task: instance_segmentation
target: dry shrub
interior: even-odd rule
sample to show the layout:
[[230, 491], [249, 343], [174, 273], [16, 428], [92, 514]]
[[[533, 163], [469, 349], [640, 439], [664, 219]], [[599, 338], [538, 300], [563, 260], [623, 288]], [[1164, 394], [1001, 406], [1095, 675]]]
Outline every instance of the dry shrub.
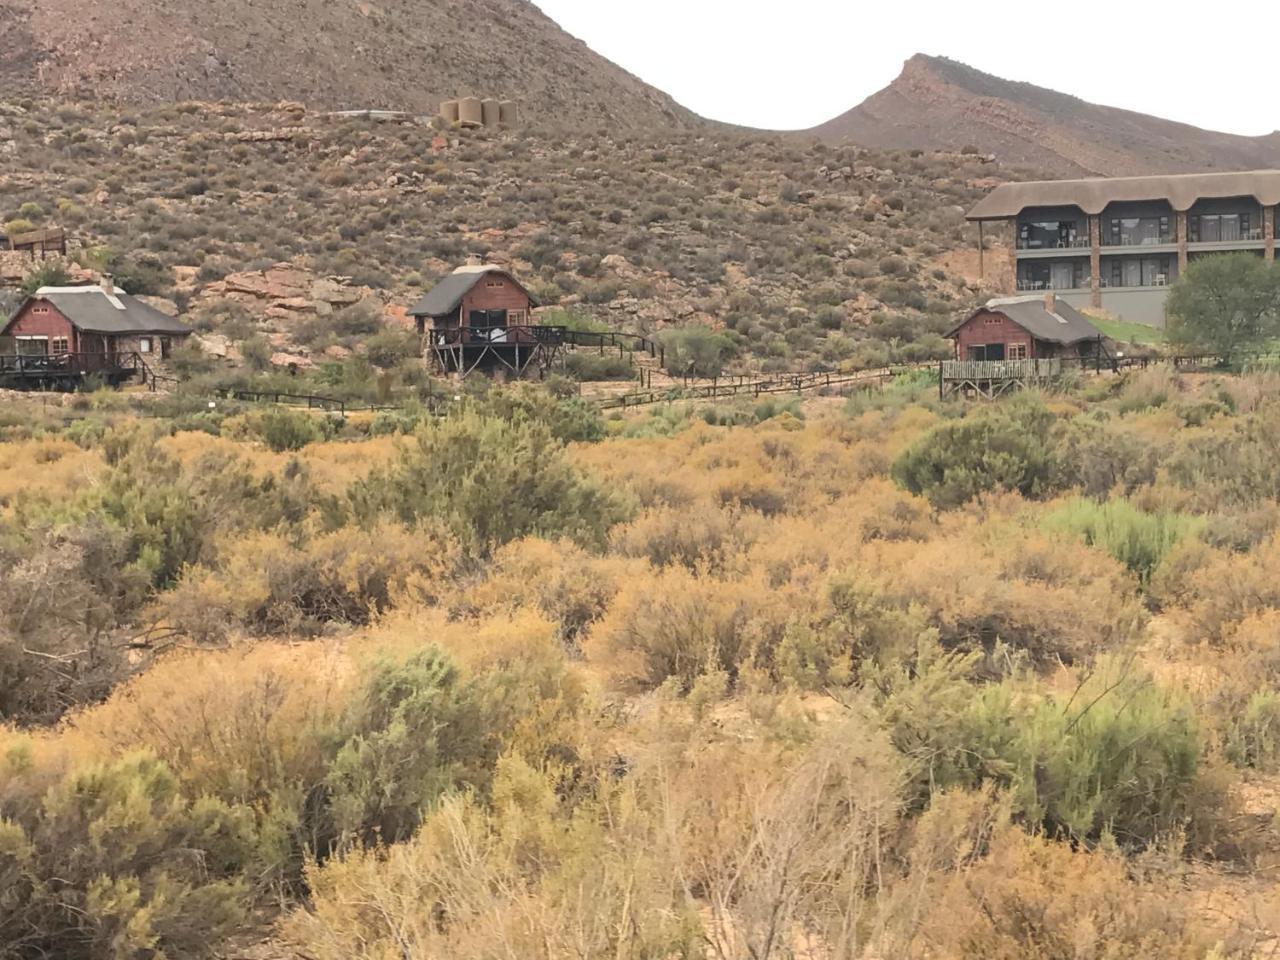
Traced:
[[723, 568], [728, 558], [753, 541], [761, 529], [760, 517], [698, 506], [680, 508], [660, 507], [647, 509], [629, 523], [616, 527], [611, 533], [611, 546], [626, 557], [646, 558], [656, 567], [681, 565], [691, 570], [706, 567], [717, 569]]
[[568, 541], [553, 542], [537, 539], [526, 539], [507, 545], [497, 551], [483, 580], [462, 590], [449, 593], [443, 599], [456, 614], [475, 617], [498, 615], [510, 616], [522, 609], [535, 609], [556, 625], [559, 640], [570, 649], [575, 648], [581, 633], [601, 617], [625, 581], [649, 575], [648, 565], [641, 560], [595, 556]]
[[175, 652], [117, 691], [105, 704], [79, 714], [65, 736], [81, 756], [104, 756], [142, 747], [148, 750], [176, 771], [190, 792], [258, 803], [286, 785], [313, 786], [323, 778], [330, 742], [358, 676], [346, 657], [332, 644], [297, 647], [266, 643], [224, 651]]
[[947, 645], [990, 650], [999, 641], [1026, 652], [1036, 662], [1083, 660], [1135, 638], [1145, 622], [1145, 614], [1124, 568], [1107, 556], [1071, 540], [1039, 533], [1008, 530], [995, 537], [964, 525], [949, 535], [923, 544], [883, 544], [859, 564], [860, 577], [880, 581], [890, 596], [921, 605]]
[[663, 569], [650, 579], [626, 584], [604, 618], [592, 630], [582, 646], [590, 662], [606, 671], [617, 685], [633, 690], [655, 688], [673, 677], [685, 691], [704, 673], [723, 671], [732, 678], [757, 655], [768, 657], [780, 641], [788, 621], [795, 615], [794, 607], [758, 577], [728, 580], [698, 575], [681, 567]]
[[315, 635], [328, 623], [363, 624], [409, 594], [421, 599], [438, 597], [453, 576], [458, 560], [458, 548], [450, 538], [424, 527], [409, 528], [382, 523], [368, 530], [347, 527], [297, 543], [282, 532], [253, 533], [220, 545], [220, 562], [213, 568], [189, 568], [178, 585], [162, 599], [163, 614], [175, 629], [204, 643], [223, 638], [233, 629], [279, 634]]
[[944, 886], [937, 901], [931, 904], [909, 956], [942, 960], [1055, 960], [1066, 957], [1105, 960], [1140, 960], [1151, 957], [1203, 960], [1216, 945], [1215, 931], [1207, 929], [1191, 907], [1190, 899], [1173, 880], [1162, 883], [1134, 879], [1124, 857], [1101, 850], [1085, 851], [1006, 828], [993, 838], [989, 855], [954, 874]]
[[1163, 592], [1184, 602], [1187, 609], [1183, 619], [1187, 639], [1192, 642], [1203, 640], [1219, 643], [1238, 625], [1250, 617], [1280, 609], [1280, 537], [1272, 537], [1248, 553], [1240, 554], [1208, 549], [1189, 552], [1161, 584]]
[[561, 808], [553, 778], [516, 759], [500, 761], [490, 810], [465, 797], [446, 800], [413, 841], [385, 849], [358, 851], [308, 871], [312, 909], [295, 914], [286, 927], [289, 937], [316, 960], [379, 960], [395, 956], [451, 956], [498, 960], [519, 956], [536, 960], [604, 956], [633, 960], [657, 956], [694, 958], [701, 949], [701, 926], [693, 906], [672, 878], [660, 822], [637, 804], [633, 785], [600, 782], [590, 800], [573, 811]]

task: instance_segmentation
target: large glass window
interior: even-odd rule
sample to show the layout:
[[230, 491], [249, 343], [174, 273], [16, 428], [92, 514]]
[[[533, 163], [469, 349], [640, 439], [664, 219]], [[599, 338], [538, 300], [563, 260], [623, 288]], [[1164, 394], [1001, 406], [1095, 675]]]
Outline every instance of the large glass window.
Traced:
[[1189, 223], [1189, 242], [1231, 242], [1256, 238], [1257, 232], [1253, 217], [1247, 212], [1240, 213], [1210, 214], [1191, 216]]
[[1117, 246], [1137, 246], [1151, 244], [1173, 242], [1170, 230], [1170, 219], [1167, 215], [1156, 217], [1114, 217], [1109, 220], [1108, 245]]
[[1018, 244], [1021, 249], [1050, 249], [1070, 247], [1077, 244], [1077, 222], [1072, 220], [1039, 220], [1020, 223]]
[[1039, 262], [1032, 261], [1020, 265], [1019, 288], [1023, 290], [1071, 290], [1089, 287], [1087, 261], [1082, 259], [1077, 261]]
[[1104, 275], [1110, 287], [1140, 287], [1167, 286], [1171, 281], [1172, 257], [1127, 257], [1112, 259], [1108, 270], [1104, 268]]

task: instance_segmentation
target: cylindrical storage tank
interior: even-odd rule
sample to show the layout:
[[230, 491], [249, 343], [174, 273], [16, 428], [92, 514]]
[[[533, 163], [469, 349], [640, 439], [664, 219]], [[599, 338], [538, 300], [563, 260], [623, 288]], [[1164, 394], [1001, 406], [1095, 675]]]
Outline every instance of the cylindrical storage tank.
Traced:
[[459, 101], [455, 100], [448, 100], [442, 102], [440, 106], [440, 117], [447, 123], [457, 123], [459, 120]]
[[518, 111], [516, 102], [512, 101], [502, 101], [500, 104], [500, 123], [505, 126], [511, 127], [516, 125], [518, 121]]
[[497, 99], [487, 98], [482, 101], [482, 118], [483, 122], [486, 127], [498, 125], [500, 117], [500, 104]]
[[483, 116], [481, 100], [475, 97], [466, 97], [459, 100], [459, 121], [464, 125], [473, 125], [477, 126], [483, 124]]

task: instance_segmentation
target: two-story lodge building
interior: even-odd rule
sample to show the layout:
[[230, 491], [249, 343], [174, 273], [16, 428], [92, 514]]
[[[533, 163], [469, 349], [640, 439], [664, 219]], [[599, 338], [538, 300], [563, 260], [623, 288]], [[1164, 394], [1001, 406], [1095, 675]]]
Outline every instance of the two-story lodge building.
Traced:
[[1006, 223], [1014, 251], [1016, 292], [1052, 291], [1071, 306], [1102, 309], [1131, 322], [1163, 327], [1167, 289], [1192, 260], [1218, 252], [1248, 251], [1271, 262], [1275, 256], [1276, 207], [1280, 204], [1280, 170], [1008, 183], [999, 186], [969, 212], [966, 219], [979, 224], [981, 246], [988, 223]]

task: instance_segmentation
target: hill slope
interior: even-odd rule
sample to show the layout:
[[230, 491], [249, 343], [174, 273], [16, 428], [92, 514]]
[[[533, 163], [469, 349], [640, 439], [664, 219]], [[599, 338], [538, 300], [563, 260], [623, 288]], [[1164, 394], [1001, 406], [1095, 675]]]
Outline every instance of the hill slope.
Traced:
[[699, 118], [563, 31], [526, 0], [167, 0], [0, 0], [0, 47], [17, 54], [0, 58], [0, 89], [148, 103], [181, 100], [301, 100], [316, 108], [385, 108], [434, 113], [440, 99], [460, 94], [509, 97], [520, 102], [527, 120], [541, 124], [606, 124], [613, 128], [696, 126]]
[[318, 277], [348, 276], [392, 307], [413, 303], [432, 281], [470, 256], [511, 265], [546, 305], [559, 304], [616, 328], [647, 334], [671, 324], [701, 323], [726, 329], [738, 345], [739, 361], [777, 371], [883, 360], [891, 343], [908, 359], [948, 350], [937, 338], [981, 295], [963, 258], [975, 239], [962, 214], [992, 185], [996, 166], [950, 153], [911, 157], [740, 131], [615, 134], [598, 126], [555, 139], [525, 130], [460, 132], [444, 139], [428, 126], [318, 115], [286, 108], [228, 104], [120, 108], [99, 103], [0, 103], [0, 227], [18, 216], [66, 229], [86, 247], [82, 260], [101, 256], [100, 246], [133, 262], [110, 267], [130, 292], [174, 295], [203, 329], [230, 329], [235, 340], [256, 332], [271, 337], [277, 349], [317, 357], [334, 344], [329, 329], [297, 304], [292, 281], [275, 290], [270, 276], [231, 277], [236, 291], [264, 291], [264, 309], [227, 327], [226, 277], [286, 262]]
[[898, 79], [850, 111], [812, 131], [829, 139], [847, 138], [861, 145], [882, 148], [960, 149], [971, 144], [1008, 162], [1029, 164], [1064, 175], [1096, 174], [1110, 176], [1215, 169], [1243, 169], [1280, 165], [1280, 132], [1256, 139], [1214, 132], [1125, 110], [1092, 104], [1071, 96], [1029, 84], [1003, 80], [951, 60], [918, 55], [908, 61]]

